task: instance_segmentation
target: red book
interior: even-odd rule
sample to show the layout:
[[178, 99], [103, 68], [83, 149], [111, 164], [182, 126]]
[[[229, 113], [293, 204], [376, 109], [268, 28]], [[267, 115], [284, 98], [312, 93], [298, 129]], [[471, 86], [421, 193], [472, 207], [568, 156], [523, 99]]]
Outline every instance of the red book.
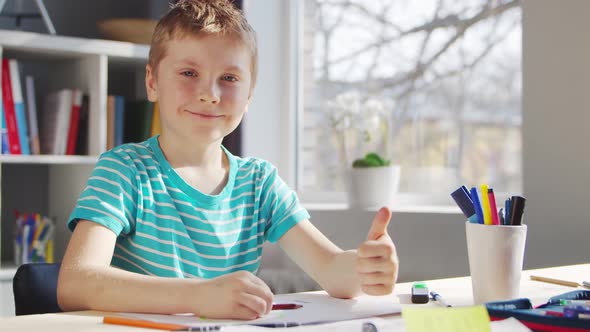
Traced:
[[72, 110], [70, 116], [70, 122], [67, 139], [66, 155], [74, 155], [76, 150], [76, 144], [78, 135], [80, 118], [80, 113], [82, 102], [82, 91], [77, 89], [72, 91]]
[[4, 106], [4, 112], [8, 137], [9, 149], [10, 154], [21, 154], [21, 149], [17, 126], [15, 109], [14, 105], [11, 81], [10, 76], [9, 63], [8, 59], [3, 58], [2, 61], [2, 94]]

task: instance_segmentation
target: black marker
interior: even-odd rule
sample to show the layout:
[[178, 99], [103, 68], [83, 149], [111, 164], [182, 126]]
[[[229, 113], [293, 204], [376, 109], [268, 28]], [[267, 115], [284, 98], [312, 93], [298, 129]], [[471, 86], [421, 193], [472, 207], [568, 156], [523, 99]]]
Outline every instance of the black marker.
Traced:
[[520, 196], [512, 196], [511, 198], [510, 211], [511, 209], [510, 217], [508, 223], [508, 225], [512, 225], [516, 226], [522, 224], [522, 216], [524, 211], [526, 199], [524, 197]]

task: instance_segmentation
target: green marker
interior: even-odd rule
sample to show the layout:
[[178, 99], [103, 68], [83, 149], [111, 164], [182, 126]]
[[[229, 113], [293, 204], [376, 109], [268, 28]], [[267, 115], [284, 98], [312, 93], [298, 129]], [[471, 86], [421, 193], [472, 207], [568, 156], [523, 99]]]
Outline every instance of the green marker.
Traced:
[[424, 304], [429, 302], [429, 295], [428, 288], [424, 282], [415, 282], [412, 286], [412, 292], [411, 299], [412, 303]]

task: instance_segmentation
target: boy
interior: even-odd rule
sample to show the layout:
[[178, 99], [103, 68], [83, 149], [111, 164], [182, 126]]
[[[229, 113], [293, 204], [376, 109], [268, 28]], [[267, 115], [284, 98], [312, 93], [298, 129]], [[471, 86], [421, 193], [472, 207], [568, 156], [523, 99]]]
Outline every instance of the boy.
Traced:
[[73, 233], [62, 263], [58, 285], [58, 303], [63, 310], [95, 310], [164, 313], [192, 312], [210, 318], [254, 319], [271, 311], [273, 296], [268, 286], [254, 274], [258, 269], [264, 241], [279, 242], [282, 249], [333, 297], [349, 298], [364, 293], [374, 295], [390, 294], [397, 277], [398, 264], [394, 246], [386, 230], [392, 213], [384, 207], [376, 215], [367, 240], [356, 250], [343, 251], [322, 235], [308, 220], [309, 214], [300, 204], [294, 192], [285, 185], [272, 165], [261, 159], [234, 157], [221, 144], [222, 139], [236, 128], [246, 111], [256, 79], [257, 50], [254, 32], [240, 12], [227, 0], [180, 0], [160, 21], [154, 31], [146, 73], [146, 87], [149, 100], [160, 104], [162, 133], [139, 144], [126, 144], [102, 154], [68, 222]]

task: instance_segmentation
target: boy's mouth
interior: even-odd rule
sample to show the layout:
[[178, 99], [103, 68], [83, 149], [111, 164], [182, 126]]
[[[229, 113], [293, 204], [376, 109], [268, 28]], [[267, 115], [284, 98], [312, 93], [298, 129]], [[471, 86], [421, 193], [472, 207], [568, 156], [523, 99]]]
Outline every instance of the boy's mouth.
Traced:
[[210, 119], [220, 118], [224, 116], [223, 115], [213, 114], [202, 112], [196, 112], [185, 110], [187, 112], [194, 116], [201, 118]]

